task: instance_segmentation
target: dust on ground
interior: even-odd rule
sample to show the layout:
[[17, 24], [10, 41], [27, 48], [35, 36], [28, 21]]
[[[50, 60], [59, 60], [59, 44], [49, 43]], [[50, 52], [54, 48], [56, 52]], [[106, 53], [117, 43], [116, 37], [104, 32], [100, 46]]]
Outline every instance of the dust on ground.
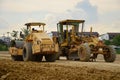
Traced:
[[[12, 61], [10, 58], [10, 54], [9, 56], [6, 52], [5, 55], [1, 54], [3, 55], [0, 55], [0, 80], [119, 80], [120, 78], [120, 57], [118, 54], [116, 61], [113, 63], [107, 63], [103, 61], [101, 57], [99, 57], [97, 62], [88, 62], [72, 61], [68, 61], [64, 59], [60, 60], [58, 60], [55, 62], [28, 62], [16, 61]], [[1, 56], [4, 56], [4, 59], [3, 57]], [[5, 57], [6, 56], [6, 59]]]

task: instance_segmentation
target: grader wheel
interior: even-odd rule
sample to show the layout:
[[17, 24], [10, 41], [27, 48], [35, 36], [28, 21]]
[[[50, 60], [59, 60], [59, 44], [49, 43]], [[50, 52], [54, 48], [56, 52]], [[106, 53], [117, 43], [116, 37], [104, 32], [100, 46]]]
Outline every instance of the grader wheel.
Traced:
[[116, 57], [116, 53], [115, 49], [111, 46], [108, 46], [108, 53], [104, 55], [104, 60], [107, 62], [114, 62]]
[[23, 50], [23, 60], [26, 61], [34, 61], [35, 59], [32, 53], [32, 43], [28, 42], [27, 42], [24, 47]]
[[79, 56], [81, 61], [85, 61], [85, 62], [89, 61], [90, 57], [90, 48], [88, 44], [87, 43], [80, 45], [80, 46], [78, 50], [78, 56]]

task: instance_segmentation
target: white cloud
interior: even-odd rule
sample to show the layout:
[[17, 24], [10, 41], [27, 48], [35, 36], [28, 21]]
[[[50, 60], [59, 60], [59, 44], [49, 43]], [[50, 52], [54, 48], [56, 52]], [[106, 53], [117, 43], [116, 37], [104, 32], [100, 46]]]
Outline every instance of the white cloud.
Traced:
[[99, 13], [102, 14], [111, 12], [120, 10], [120, 6], [119, 3], [120, 5], [120, 0], [90, 0], [90, 3], [93, 5], [97, 6], [98, 10]]
[[50, 13], [45, 16], [43, 20], [46, 24], [46, 29], [48, 32], [52, 31], [56, 31], [57, 29], [57, 23], [62, 20], [71, 19], [85, 19], [87, 15], [83, 10], [74, 8], [75, 9], [69, 9], [69, 10], [62, 13]]
[[120, 32], [120, 27], [116, 26], [117, 25], [119, 24], [120, 26], [120, 23], [117, 22], [112, 24], [108, 24], [100, 23], [92, 24], [86, 25], [90, 27], [91, 25], [93, 27], [93, 31], [97, 32], [101, 34], [109, 32]]
[[66, 11], [66, 10], [74, 8], [74, 6], [79, 2], [83, 0], [15, 0], [17, 1], [13, 0], [5, 0], [7, 1], [3, 1], [1, 5], [1, 9], [8, 11], [17, 12], [27, 12], [40, 11], [44, 11], [57, 12], [57, 13]]
[[[54, 31], [57, 29], [57, 25], [58, 21], [66, 19], [83, 19], [87, 20], [87, 22], [85, 26], [85, 30], [88, 31], [90, 26], [93, 26], [93, 31], [97, 31], [100, 33], [104, 33], [113, 31], [114, 32], [119, 32], [120, 28], [117, 26], [120, 25], [120, 19], [117, 19], [115, 16], [119, 16], [118, 14], [114, 16], [113, 16], [112, 12], [119, 11], [120, 11], [120, 5], [119, 7], [120, 0], [87, 0], [91, 2], [90, 3], [88, 7], [86, 3], [85, 6], [82, 2], [84, 8], [88, 8], [86, 10], [82, 9], [81, 6], [78, 8], [76, 8], [76, 5], [82, 1], [84, 0], [2, 0], [2, 2], [0, 2], [0, 13], [1, 11], [0, 15], [9, 22], [10, 27], [10, 31], [15, 30], [20, 30], [20, 28], [24, 26], [24, 23], [29, 22], [36, 22], [34, 21], [40, 22], [38, 21], [45, 22], [46, 24], [46, 28], [47, 32]], [[97, 18], [98, 16], [98, 21], [95, 19], [96, 22], [94, 24], [90, 24], [89, 22], [94, 20], [95, 15]], [[0, 33], [8, 32], [7, 31], [7, 29], [0, 29]], [[18, 15], [23, 15], [26, 17], [21, 17]], [[44, 13], [46, 14], [39, 14], [40, 12]], [[105, 13], [112, 13], [107, 16], [108, 14]], [[42, 16], [42, 18], [35, 18], [38, 17], [39, 17]], [[98, 10], [99, 14], [97, 15], [96, 16]], [[12, 12], [16, 15], [11, 15], [13, 13], [11, 13]], [[29, 12], [34, 12], [30, 14], [29, 13]], [[27, 13], [25, 14], [20, 14], [22, 13]], [[91, 7], [93, 8], [89, 8], [89, 6]], [[8, 13], [6, 14], [6, 11]], [[113, 20], [114, 17], [114, 22]], [[37, 12], [37, 16], [36, 15]], [[90, 15], [91, 14], [93, 15]], [[17, 21], [18, 20], [20, 21]], [[6, 26], [6, 23], [5, 24]]]
[[43, 22], [47, 23], [46, 24], [45, 29], [45, 31], [49, 32], [54, 31], [56, 31], [56, 24], [55, 26], [56, 22], [56, 15], [54, 14], [47, 14], [43, 20]]

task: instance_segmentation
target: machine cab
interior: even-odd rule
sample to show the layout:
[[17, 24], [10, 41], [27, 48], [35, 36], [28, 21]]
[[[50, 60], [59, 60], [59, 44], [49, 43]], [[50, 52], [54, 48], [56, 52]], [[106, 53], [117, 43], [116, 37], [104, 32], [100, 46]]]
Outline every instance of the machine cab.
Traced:
[[59, 43], [69, 42], [70, 40], [71, 34], [74, 35], [78, 36], [79, 30], [80, 23], [82, 27], [81, 32], [83, 32], [83, 28], [85, 20], [62, 20], [64, 21], [60, 21], [57, 25], [58, 37], [59, 41], [58, 39]]
[[43, 31], [44, 33], [44, 29], [45, 23], [40, 23], [34, 22], [32, 23], [26, 23], [25, 25], [27, 26], [27, 30], [31, 33], [31, 32], [35, 33], [33, 32], [42, 32]]

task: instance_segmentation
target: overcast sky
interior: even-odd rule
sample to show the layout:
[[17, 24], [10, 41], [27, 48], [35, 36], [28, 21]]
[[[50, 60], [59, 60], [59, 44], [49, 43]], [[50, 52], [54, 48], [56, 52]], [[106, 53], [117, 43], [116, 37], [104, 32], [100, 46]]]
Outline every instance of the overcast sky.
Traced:
[[57, 30], [56, 29], [56, 25], [58, 21], [66, 19], [82, 19], [86, 20], [85, 24], [85, 28], [84, 31], [89, 31], [89, 27], [93, 26], [93, 31], [96, 31], [100, 33], [101, 34], [109, 32], [120, 32], [120, 0], [0, 0], [0, 35], [4, 34], [9, 31], [10, 32], [13, 30], [20, 30], [20, 28], [25, 27], [24, 24], [28, 22], [36, 22], [34, 21], [40, 22], [44, 22], [48, 25], [46, 25], [46, 31], [48, 32]]

